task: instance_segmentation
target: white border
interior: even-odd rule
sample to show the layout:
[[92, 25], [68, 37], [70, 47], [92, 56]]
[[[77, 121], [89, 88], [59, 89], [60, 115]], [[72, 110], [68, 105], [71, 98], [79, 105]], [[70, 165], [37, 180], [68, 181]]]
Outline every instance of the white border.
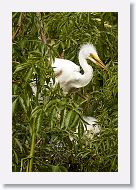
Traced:
[[[0, 96], [0, 144], [1, 148], [0, 165], [0, 180], [5, 184], [129, 184], [130, 182], [130, 43], [130, 25], [129, 27], [130, 21], [130, 12], [129, 1], [105, 0], [102, 1], [98, 0], [77, 0], [73, 1], [55, 0], [33, 0], [9, 0], [5, 1], [1, 0], [0, 11], [0, 57], [1, 68], [0, 71], [0, 85], [1, 89]], [[12, 154], [12, 138], [11, 136], [12, 132], [11, 128], [12, 120], [11, 116], [12, 110], [11, 91], [12, 69], [11, 71], [12, 57], [12, 38], [11, 40], [12, 27], [11, 12], [34, 12], [36, 11], [51, 12], [68, 12], [66, 11], [73, 12], [100, 12], [118, 12], [119, 18], [119, 79], [118, 83], [119, 89], [119, 150], [119, 172], [102, 172], [96, 173], [87, 172], [81, 173], [77, 172], [65, 173], [49, 173], [43, 172], [26, 173], [12, 172], [11, 164]]]

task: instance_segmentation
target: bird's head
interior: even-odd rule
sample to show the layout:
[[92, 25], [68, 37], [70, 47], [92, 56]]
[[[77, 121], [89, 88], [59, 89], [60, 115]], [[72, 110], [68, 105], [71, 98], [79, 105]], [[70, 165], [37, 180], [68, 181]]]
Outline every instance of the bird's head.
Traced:
[[90, 60], [94, 63], [98, 65], [104, 69], [105, 67], [105, 66], [101, 60], [100, 59], [98, 55], [95, 47], [91, 44], [86, 44], [82, 46], [80, 50], [80, 55], [82, 55], [85, 59], [89, 59]]

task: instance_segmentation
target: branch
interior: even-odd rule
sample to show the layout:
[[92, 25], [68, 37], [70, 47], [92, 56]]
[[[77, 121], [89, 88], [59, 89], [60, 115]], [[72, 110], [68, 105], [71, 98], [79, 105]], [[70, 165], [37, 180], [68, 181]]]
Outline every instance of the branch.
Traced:
[[12, 37], [13, 42], [14, 40], [20, 31], [22, 27], [23, 15], [23, 13], [20, 13], [20, 16], [18, 21], [17, 28], [13, 35], [12, 36]]
[[44, 44], [47, 44], [47, 40], [45, 34], [44, 28], [44, 24], [42, 18], [42, 13], [38, 12], [36, 13], [39, 20], [39, 21], [40, 35], [41, 39]]
[[18, 81], [12, 80], [12, 83], [19, 84], [22, 82], [20, 81]]

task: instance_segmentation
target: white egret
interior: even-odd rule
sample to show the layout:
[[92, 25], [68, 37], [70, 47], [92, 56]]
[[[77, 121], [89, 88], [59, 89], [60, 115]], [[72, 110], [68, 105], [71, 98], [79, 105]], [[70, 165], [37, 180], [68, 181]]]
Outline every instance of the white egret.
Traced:
[[106, 67], [100, 59], [95, 48], [92, 44], [86, 44], [82, 46], [79, 52], [79, 63], [82, 68], [84, 72], [82, 75], [80, 72], [80, 67], [71, 61], [69, 60], [57, 58], [55, 58], [55, 60], [52, 66], [54, 69], [56, 80], [55, 84], [59, 82], [60, 86], [63, 90], [64, 94], [67, 94], [70, 89], [73, 88], [80, 88], [86, 86], [91, 80], [93, 76], [93, 68], [89, 65], [88, 64], [86, 60], [88, 59], [92, 61], [94, 63], [100, 66], [104, 69]]

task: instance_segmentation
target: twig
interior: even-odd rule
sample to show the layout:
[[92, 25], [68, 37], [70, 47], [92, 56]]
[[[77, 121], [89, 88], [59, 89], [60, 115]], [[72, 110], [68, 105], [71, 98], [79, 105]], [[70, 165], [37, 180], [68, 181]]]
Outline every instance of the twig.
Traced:
[[35, 121], [35, 120], [34, 118], [32, 129], [32, 138], [31, 142], [30, 155], [30, 160], [28, 164], [28, 172], [32, 172], [33, 170], [33, 165], [34, 155], [35, 143], [36, 135], [36, 131], [35, 126], [36, 128], [35, 124], [36, 126]]
[[17, 28], [13, 35], [12, 34], [12, 39], [14, 42], [14, 40], [20, 31], [22, 26], [23, 14], [24, 13], [20, 13], [20, 16], [18, 21]]
[[42, 18], [42, 13], [38, 12], [36, 13], [39, 20], [40, 34], [41, 39], [44, 44], [47, 44], [47, 40], [45, 34], [44, 28], [44, 24]]
[[60, 56], [61, 59], [64, 59], [64, 54], [65, 50], [63, 50]]
[[22, 81], [18, 81], [12, 80], [12, 83], [20, 84], [21, 82]]

